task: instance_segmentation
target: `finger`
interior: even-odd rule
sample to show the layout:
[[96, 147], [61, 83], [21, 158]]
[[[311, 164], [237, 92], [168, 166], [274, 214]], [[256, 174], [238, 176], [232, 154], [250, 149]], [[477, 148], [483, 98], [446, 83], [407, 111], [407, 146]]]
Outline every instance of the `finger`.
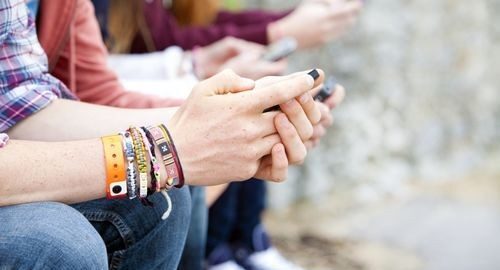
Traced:
[[[298, 77], [308, 73], [312, 71], [310, 70], [306, 71], [304, 71], [293, 73], [287, 76], [271, 76], [265, 77], [256, 81], [256, 89], [261, 88], [272, 85], [276, 83], [285, 81], [289, 79]], [[314, 87], [315, 88], [322, 84], [325, 78], [324, 71], [320, 69], [316, 69], [317, 72], [318, 70], [319, 77], [315, 80], [313, 88]]]
[[324, 86], [324, 84], [321, 84], [313, 88], [310, 92], [313, 97], [317, 95], [319, 92]]
[[316, 124], [321, 120], [321, 112], [319, 106], [317, 106], [317, 104], [314, 100], [311, 94], [311, 90], [309, 92], [302, 95], [296, 99], [302, 107], [302, 108], [309, 120], [311, 124], [315, 125]]
[[268, 63], [266, 64], [267, 68], [267, 74], [274, 75], [282, 75], [286, 70], [288, 66], [288, 62], [286, 59], [282, 59], [282, 60], [275, 62]]
[[313, 126], [302, 107], [296, 99], [292, 99], [292, 100], [280, 105], [281, 111], [287, 115], [288, 120], [292, 123], [300, 137], [303, 142], [311, 138], [313, 131]]
[[227, 69], [206, 80], [202, 82], [203, 86], [201, 91], [206, 95], [220, 95], [230, 93], [234, 93], [251, 90], [256, 86], [254, 81], [249, 79], [243, 78], [239, 76], [231, 70]]
[[308, 75], [304, 74], [292, 78], [269, 85], [248, 93], [250, 102], [248, 102], [249, 108], [258, 112], [262, 112], [268, 108], [284, 103], [309, 91], [314, 87], [314, 79]]
[[275, 118], [275, 122], [277, 129], [278, 133], [285, 148], [287, 154], [288, 160], [290, 164], [299, 164], [303, 162], [307, 153], [307, 150], [295, 128], [292, 124], [288, 119], [285, 114], [281, 113]]
[[285, 148], [283, 144], [280, 143], [273, 146], [272, 151], [271, 158], [272, 156], [271, 173], [271, 180], [275, 181], [276, 182], [282, 182], [287, 179], [288, 169], [288, 160], [286, 154]]
[[321, 114], [321, 121], [325, 119], [329, 114], [330, 116], [331, 111], [329, 107], [324, 103], [318, 102], [317, 100], [317, 104], [320, 110]]
[[333, 95], [327, 99], [326, 99], [324, 103], [327, 105], [330, 110], [335, 108], [339, 105], [341, 104], [345, 97], [346, 93], [345, 94], [345, 89], [343, 86], [339, 85], [337, 85]]
[[321, 121], [320, 124], [327, 129], [328, 128], [332, 126], [334, 122], [334, 118], [330, 113], [326, 118]]
[[318, 125], [314, 127], [313, 135], [311, 139], [312, 140], [320, 139], [326, 134], [326, 130], [324, 126], [320, 125]]
[[277, 133], [276, 127], [274, 121], [275, 117], [282, 112], [276, 111], [270, 111], [272, 112], [267, 112], [261, 115], [260, 118], [261, 118], [257, 125], [260, 130], [260, 135], [261, 137], [265, 137]]
[[267, 155], [271, 154], [271, 150], [274, 145], [280, 143], [281, 143], [281, 138], [278, 134], [274, 134], [263, 138], [259, 139], [256, 145], [258, 157], [259, 159]]
[[313, 141], [309, 140], [305, 142], [304, 141], [304, 146], [305, 144], [306, 148], [308, 151], [314, 148], [314, 144]]

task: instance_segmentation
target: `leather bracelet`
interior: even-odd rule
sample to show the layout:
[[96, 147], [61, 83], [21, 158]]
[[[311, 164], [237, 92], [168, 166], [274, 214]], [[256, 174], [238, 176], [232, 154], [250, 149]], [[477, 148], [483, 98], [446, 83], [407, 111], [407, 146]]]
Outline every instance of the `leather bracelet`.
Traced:
[[175, 187], [178, 188], [182, 188], [184, 185], [185, 181], [183, 172], [180, 160], [172, 138], [168, 130], [165, 125], [161, 124], [160, 127], [166, 134], [167, 143], [169, 143], [176, 167], [177, 171], [178, 181]]
[[112, 136], [106, 136], [101, 138], [103, 145], [105, 161], [106, 173], [106, 195], [108, 199], [114, 199], [126, 197], [127, 193], [127, 187], [125, 171], [125, 162], [122, 144], [122, 135], [114, 135]]
[[175, 162], [169, 146], [166, 139], [164, 134], [160, 127], [148, 127], [149, 132], [154, 139], [157, 147], [159, 148], [162, 159], [167, 172], [167, 177], [166, 184], [165, 188], [168, 190], [172, 188], [176, 184], [175, 166]]

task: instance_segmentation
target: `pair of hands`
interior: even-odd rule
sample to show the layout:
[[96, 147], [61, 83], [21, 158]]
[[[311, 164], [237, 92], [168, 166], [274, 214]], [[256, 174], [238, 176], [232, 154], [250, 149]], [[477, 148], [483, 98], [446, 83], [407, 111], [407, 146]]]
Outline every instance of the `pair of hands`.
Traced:
[[199, 79], [203, 79], [211, 77], [221, 71], [227, 69], [231, 69], [240, 76], [256, 80], [266, 76], [283, 74], [287, 68], [287, 64], [286, 60], [275, 62], [266, 61], [261, 59], [266, 47], [258, 44], [231, 37], [227, 37], [208, 46], [197, 49], [193, 51], [193, 56], [195, 64], [195, 72]]
[[280, 20], [268, 26], [268, 36], [270, 41], [274, 42], [285, 36], [294, 37], [298, 42], [300, 48], [308, 48], [322, 45], [341, 36], [346, 32], [354, 25], [363, 6], [363, 0], [305, 0], [302, 4], [297, 7], [292, 13]]
[[[313, 91], [317, 91], [324, 78], [322, 71], [319, 78], [315, 81], [304, 72], [282, 77], [267, 77], [257, 81], [242, 78], [231, 71], [227, 70], [197, 85], [186, 102], [176, 113], [168, 125], [176, 145], [183, 167], [187, 183], [191, 185], [214, 185], [236, 180], [244, 180], [254, 177], [274, 181], [282, 181], [286, 178], [288, 165], [302, 163], [307, 152], [307, 146], [312, 147], [319, 140], [321, 133], [332, 121], [327, 105], [322, 109], [312, 98]], [[333, 107], [343, 98], [343, 89], [339, 88], [335, 95], [326, 103]], [[264, 110], [280, 103], [282, 112], [263, 112]], [[327, 109], [328, 113], [324, 115], [321, 110]]]

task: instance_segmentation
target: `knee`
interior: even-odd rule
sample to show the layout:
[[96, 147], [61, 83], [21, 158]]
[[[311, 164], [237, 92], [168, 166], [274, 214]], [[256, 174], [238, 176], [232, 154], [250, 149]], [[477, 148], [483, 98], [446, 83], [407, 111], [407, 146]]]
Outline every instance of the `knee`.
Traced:
[[5, 261], [16, 268], [25, 269], [31, 269], [40, 266], [52, 269], [108, 269], [106, 248], [102, 239], [88, 221], [77, 211], [66, 205], [58, 203], [37, 203], [16, 206], [9, 209], [11, 218], [8, 225], [9, 228], [0, 229], [0, 235], [5, 241], [0, 241], [0, 261]]

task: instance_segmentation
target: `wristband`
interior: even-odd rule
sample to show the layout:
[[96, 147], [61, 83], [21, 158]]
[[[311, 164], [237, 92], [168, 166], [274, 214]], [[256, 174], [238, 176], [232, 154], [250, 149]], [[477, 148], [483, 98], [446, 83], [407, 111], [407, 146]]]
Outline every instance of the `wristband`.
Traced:
[[113, 199], [122, 198], [126, 196], [127, 192], [127, 188], [125, 170], [125, 163], [122, 144], [122, 135], [114, 135], [112, 136], [106, 136], [101, 138], [103, 144], [105, 160], [106, 174], [106, 194], [108, 199]]
[[169, 146], [166, 139], [164, 134], [160, 127], [149, 127], [148, 129], [156, 144], [160, 151], [167, 173], [167, 177], [166, 184], [165, 188], [168, 190], [172, 188], [176, 184], [175, 180], [176, 176], [175, 171], [175, 162]]
[[161, 124], [160, 127], [164, 132], [166, 136], [167, 142], [169, 143], [176, 167], [177, 171], [176, 172], [178, 179], [177, 183], [175, 187], [180, 188], [184, 186], [185, 181], [182, 168], [175, 145], [171, 136], [168, 130], [165, 125]]
[[139, 130], [140, 133], [143, 138], [144, 142], [146, 145], [146, 149], [149, 155], [150, 159], [151, 166], [150, 167], [151, 183], [152, 189], [156, 192], [160, 192], [161, 190], [160, 183], [161, 179], [160, 172], [160, 166], [156, 158], [156, 155], [154, 145], [148, 136], [146, 132], [149, 132], [143, 127], [142, 126]]
[[130, 200], [131, 200], [137, 197], [137, 189], [136, 182], [137, 174], [135, 168], [135, 153], [131, 136], [130, 132], [126, 132], [120, 133], [124, 138], [123, 142], [123, 146], [125, 150], [125, 154], [128, 164], [126, 172], [127, 172], [127, 182], [128, 196]]

